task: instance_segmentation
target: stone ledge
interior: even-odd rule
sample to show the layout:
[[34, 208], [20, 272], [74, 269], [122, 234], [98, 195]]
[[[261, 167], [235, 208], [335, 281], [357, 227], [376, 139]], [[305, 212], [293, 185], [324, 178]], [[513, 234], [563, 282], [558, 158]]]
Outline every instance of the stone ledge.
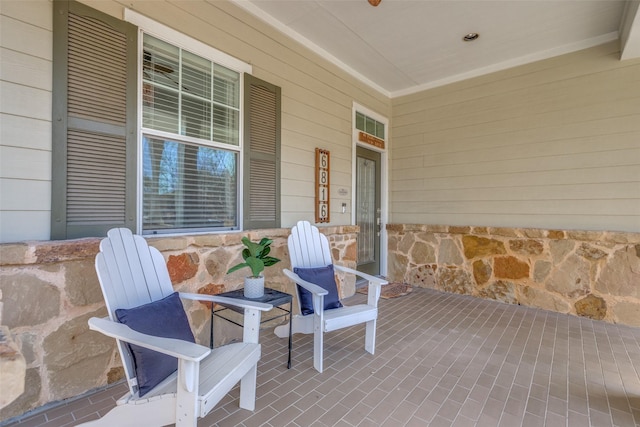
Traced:
[[520, 238], [524, 237], [535, 238], [546, 238], [556, 240], [562, 240], [569, 239], [578, 241], [620, 244], [640, 244], [640, 232], [597, 231], [581, 230], [572, 230], [542, 229], [534, 228], [470, 226], [453, 226], [433, 224], [403, 224], [391, 223], [386, 225], [386, 231], [402, 234], [409, 232], [420, 232], [453, 234], [504, 237], [511, 237]]
[[36, 260], [31, 253], [30, 255], [30, 245], [23, 243], [10, 243], [8, 244], [0, 244], [0, 265], [18, 265], [25, 264], [25, 260], [30, 260], [32, 264]]
[[42, 264], [49, 264], [53, 263], [92, 258], [97, 254], [100, 240], [99, 238], [87, 238], [83, 239], [79, 239], [59, 241], [32, 241], [21, 243], [0, 244], [0, 266]]
[[[103, 238], [85, 238], [57, 241], [34, 241], [0, 244], [0, 266], [47, 264], [79, 260], [93, 259], [98, 251], [99, 243]], [[218, 233], [188, 234], [176, 236], [149, 235], [143, 237], [153, 246], [162, 252], [177, 251], [182, 251], [191, 246], [200, 247], [218, 247], [239, 245], [242, 237], [248, 235], [251, 240], [258, 240], [263, 237], [276, 238], [286, 238], [290, 233], [290, 228], [276, 228], [272, 229], [249, 230]], [[359, 234], [359, 227], [351, 225], [319, 226], [321, 233], [329, 236]]]

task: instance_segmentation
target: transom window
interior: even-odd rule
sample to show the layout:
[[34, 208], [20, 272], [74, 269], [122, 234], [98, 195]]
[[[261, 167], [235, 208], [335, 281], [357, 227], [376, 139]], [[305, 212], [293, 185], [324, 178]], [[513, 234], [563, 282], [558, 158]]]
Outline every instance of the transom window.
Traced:
[[356, 129], [367, 133], [377, 137], [381, 139], [385, 139], [385, 124], [366, 115], [357, 111], [356, 112]]

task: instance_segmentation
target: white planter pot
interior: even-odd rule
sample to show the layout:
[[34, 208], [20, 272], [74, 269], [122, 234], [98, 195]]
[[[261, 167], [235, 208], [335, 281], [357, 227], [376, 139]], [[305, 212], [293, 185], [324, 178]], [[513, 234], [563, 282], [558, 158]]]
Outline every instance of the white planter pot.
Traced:
[[248, 298], [261, 298], [264, 294], [264, 276], [256, 277], [258, 278], [248, 276], [250, 277], [245, 277], [244, 286], [244, 296]]

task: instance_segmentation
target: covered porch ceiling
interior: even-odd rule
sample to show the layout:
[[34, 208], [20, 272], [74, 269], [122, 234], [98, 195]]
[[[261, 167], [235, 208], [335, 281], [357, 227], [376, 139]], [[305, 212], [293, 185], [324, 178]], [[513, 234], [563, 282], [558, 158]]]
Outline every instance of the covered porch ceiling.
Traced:
[[[640, 14], [637, 1], [613, 0], [383, 0], [375, 8], [365, 0], [233, 0], [240, 6], [305, 45], [375, 89], [391, 97], [399, 96], [582, 49], [619, 39], [621, 44], [621, 60], [640, 57]], [[462, 38], [471, 32], [480, 35], [475, 41], [465, 42]]]

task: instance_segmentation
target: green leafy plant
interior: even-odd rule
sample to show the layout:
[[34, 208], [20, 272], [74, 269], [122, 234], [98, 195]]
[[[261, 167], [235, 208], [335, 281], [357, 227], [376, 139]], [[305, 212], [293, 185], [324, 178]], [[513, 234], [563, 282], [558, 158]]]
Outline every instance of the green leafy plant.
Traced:
[[242, 252], [242, 256], [245, 261], [232, 267], [227, 271], [227, 275], [247, 266], [252, 272], [252, 277], [256, 278], [260, 276], [264, 268], [275, 264], [280, 261], [280, 259], [269, 256], [271, 250], [270, 246], [274, 241], [266, 237], [261, 239], [259, 243], [252, 242], [246, 237], [242, 237], [242, 243], [246, 246]]

